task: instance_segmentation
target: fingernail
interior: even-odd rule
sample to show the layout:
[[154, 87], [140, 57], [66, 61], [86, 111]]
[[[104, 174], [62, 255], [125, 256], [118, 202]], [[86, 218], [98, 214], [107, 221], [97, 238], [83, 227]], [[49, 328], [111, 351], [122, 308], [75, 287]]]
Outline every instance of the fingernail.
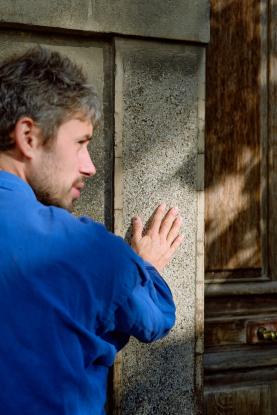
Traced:
[[172, 209], [172, 213], [176, 215], [178, 212], [179, 211], [177, 207], [173, 207]]

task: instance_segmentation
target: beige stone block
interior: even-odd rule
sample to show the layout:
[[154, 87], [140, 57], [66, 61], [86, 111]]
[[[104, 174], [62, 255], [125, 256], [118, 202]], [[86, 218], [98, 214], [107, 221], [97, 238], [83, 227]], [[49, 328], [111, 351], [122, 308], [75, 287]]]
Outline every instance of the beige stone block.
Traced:
[[23, 24], [59, 28], [72, 29], [84, 31], [153, 37], [204, 42], [209, 42], [209, 0], [203, 0], [142, 0], [138, 1], [128, 0], [47, 0], [12, 0], [0, 0], [1, 22], [19, 23]]

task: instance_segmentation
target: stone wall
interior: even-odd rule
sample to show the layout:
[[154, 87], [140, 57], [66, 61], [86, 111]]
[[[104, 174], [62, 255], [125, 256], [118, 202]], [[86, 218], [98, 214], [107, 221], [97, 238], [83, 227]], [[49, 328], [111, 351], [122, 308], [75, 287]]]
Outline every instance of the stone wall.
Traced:
[[115, 366], [110, 412], [117, 415], [194, 414], [201, 413], [202, 356], [203, 348], [203, 199], [204, 145], [203, 140], [205, 73], [205, 48], [209, 33], [209, 9], [207, 0], [157, 0], [136, 2], [129, 0], [72, 0], [50, 1], [0, 0], [0, 57], [40, 44], [64, 53], [84, 67], [90, 81], [95, 85], [103, 103], [103, 118], [93, 140], [91, 151], [98, 173], [88, 186], [76, 210], [76, 214], [85, 214], [105, 223], [108, 227], [124, 237], [128, 237], [131, 216], [140, 213], [145, 221], [160, 201], [180, 208], [184, 221], [183, 230], [185, 242], [164, 274], [173, 291], [177, 307], [177, 324], [167, 338], [151, 345], [143, 345], [134, 340], [124, 349]]

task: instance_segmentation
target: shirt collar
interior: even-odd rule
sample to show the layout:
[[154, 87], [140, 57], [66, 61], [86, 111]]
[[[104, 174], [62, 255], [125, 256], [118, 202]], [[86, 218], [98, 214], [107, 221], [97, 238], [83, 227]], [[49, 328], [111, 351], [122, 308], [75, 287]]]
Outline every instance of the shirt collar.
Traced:
[[22, 179], [16, 175], [2, 170], [1, 172], [0, 170], [0, 188], [2, 188], [23, 192], [33, 197], [34, 198], [36, 198], [35, 194], [33, 190], [29, 184]]

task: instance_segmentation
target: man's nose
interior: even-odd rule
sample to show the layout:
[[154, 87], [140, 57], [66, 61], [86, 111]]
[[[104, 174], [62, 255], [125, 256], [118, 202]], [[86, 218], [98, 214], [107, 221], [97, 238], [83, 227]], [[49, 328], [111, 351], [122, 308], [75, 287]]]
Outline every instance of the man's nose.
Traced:
[[94, 176], [96, 172], [96, 168], [90, 157], [89, 153], [87, 152], [86, 156], [82, 159], [81, 167], [80, 169], [80, 173], [88, 177]]

